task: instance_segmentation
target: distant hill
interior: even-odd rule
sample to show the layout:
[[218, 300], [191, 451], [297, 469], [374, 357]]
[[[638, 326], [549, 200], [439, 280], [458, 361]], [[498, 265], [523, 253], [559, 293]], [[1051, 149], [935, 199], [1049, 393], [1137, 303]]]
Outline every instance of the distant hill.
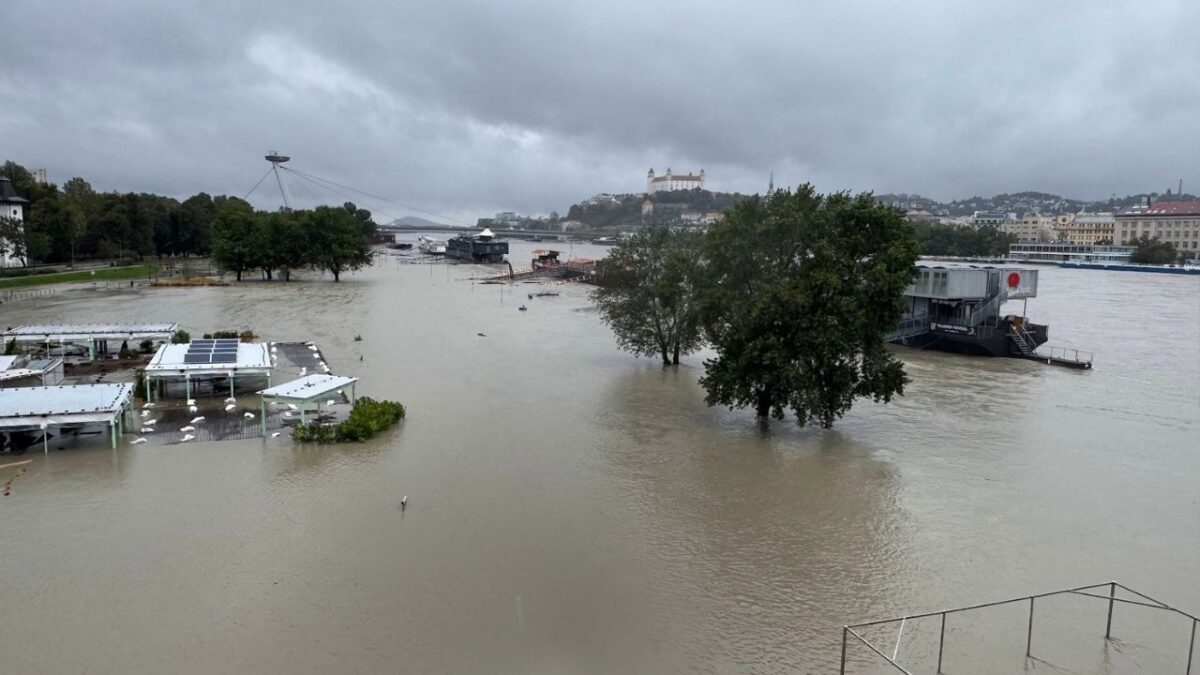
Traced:
[[[733, 193], [720, 193], [699, 189], [665, 192], [657, 192], [649, 196], [643, 193], [608, 195], [599, 195], [583, 202], [571, 206], [567, 215], [568, 220], [581, 222], [594, 229], [634, 227], [653, 222], [666, 223], [679, 222], [683, 213], [700, 213], [721, 212], [729, 208], [744, 195]], [[642, 207], [648, 197], [654, 207], [648, 216], [643, 217]]]
[[443, 222], [438, 222], [415, 216], [406, 216], [397, 219], [388, 224], [394, 226], [398, 225], [410, 227], [418, 227], [441, 228], [452, 226]]
[[1118, 211], [1144, 202], [1150, 196], [1155, 202], [1196, 199], [1194, 195], [1186, 194], [1179, 195], [1154, 193], [1131, 195], [1114, 199], [1095, 201], [1078, 200], [1042, 192], [1026, 191], [1017, 193], [996, 195], [992, 197], [973, 197], [946, 202], [939, 202], [919, 195], [901, 194], [876, 194], [876, 201], [907, 210], [914, 209], [927, 211], [936, 215], [955, 217], [972, 215], [976, 211], [991, 211], [1016, 213], [1019, 217], [1029, 213], [1037, 213], [1043, 215], [1053, 215], [1086, 211]]

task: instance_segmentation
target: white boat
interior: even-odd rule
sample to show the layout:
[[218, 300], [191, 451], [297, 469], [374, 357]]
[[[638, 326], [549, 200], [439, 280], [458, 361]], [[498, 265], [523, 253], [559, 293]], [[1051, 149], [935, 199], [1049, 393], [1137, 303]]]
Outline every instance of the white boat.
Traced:
[[419, 237], [418, 250], [422, 253], [433, 255], [444, 255], [448, 246], [446, 241], [423, 235]]

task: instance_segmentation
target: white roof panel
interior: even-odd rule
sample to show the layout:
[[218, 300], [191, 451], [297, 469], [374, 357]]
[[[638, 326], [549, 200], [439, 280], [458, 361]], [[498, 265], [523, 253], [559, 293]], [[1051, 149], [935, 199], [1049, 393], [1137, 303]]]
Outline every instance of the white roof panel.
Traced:
[[69, 385], [0, 389], [0, 422], [16, 418], [52, 416], [58, 417], [77, 415], [91, 416], [100, 413], [118, 414], [121, 408], [132, 399], [134, 385], [130, 383], [113, 383], [109, 384]]
[[[184, 371], [193, 372], [222, 373], [234, 370], [268, 372], [272, 367], [268, 346], [264, 343], [238, 343], [235, 361], [215, 363], [208, 362], [200, 363], [187, 363], [185, 357], [192, 345], [186, 344], [163, 344], [145, 369], [149, 373], [177, 372]], [[205, 347], [197, 351], [207, 353], [211, 350]]]
[[307, 400], [337, 391], [358, 381], [358, 378], [320, 374], [313, 374], [257, 392], [262, 396], [272, 398], [286, 398], [300, 400]]
[[111, 339], [149, 337], [168, 337], [178, 330], [178, 324], [171, 322], [155, 323], [101, 324], [38, 324], [24, 325], [10, 328], [2, 335], [6, 338], [33, 339], [84, 339], [88, 338]]

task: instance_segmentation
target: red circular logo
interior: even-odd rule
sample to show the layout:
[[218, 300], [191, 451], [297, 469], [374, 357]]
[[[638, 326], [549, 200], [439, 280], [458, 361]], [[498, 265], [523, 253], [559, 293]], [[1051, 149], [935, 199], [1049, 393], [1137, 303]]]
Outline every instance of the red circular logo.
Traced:
[[1007, 279], [1007, 283], [1010, 288], [1015, 288], [1019, 286], [1020, 280], [1020, 276], [1017, 272], [1013, 272], [1008, 275]]

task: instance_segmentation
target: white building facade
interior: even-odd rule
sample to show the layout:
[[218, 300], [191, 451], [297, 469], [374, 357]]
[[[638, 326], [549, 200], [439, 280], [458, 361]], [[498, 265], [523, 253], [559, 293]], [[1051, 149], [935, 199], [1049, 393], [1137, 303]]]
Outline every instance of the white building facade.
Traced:
[[656, 192], [698, 189], [704, 189], [705, 173], [702, 168], [698, 175], [691, 174], [679, 175], [673, 174], [669, 167], [663, 176], [656, 176], [653, 167], [648, 171], [646, 193], [651, 194]]
[[[22, 198], [17, 195], [10, 179], [0, 176], [0, 217], [23, 223], [25, 206], [29, 203], [26, 199]], [[0, 241], [0, 267], [24, 266], [25, 258], [13, 255], [13, 243], [8, 241]]]
[[1052, 217], [1033, 214], [1027, 214], [1023, 217], [1007, 219], [996, 226], [1001, 232], [1016, 236], [1020, 242], [1042, 242], [1051, 240], [1054, 221]]

